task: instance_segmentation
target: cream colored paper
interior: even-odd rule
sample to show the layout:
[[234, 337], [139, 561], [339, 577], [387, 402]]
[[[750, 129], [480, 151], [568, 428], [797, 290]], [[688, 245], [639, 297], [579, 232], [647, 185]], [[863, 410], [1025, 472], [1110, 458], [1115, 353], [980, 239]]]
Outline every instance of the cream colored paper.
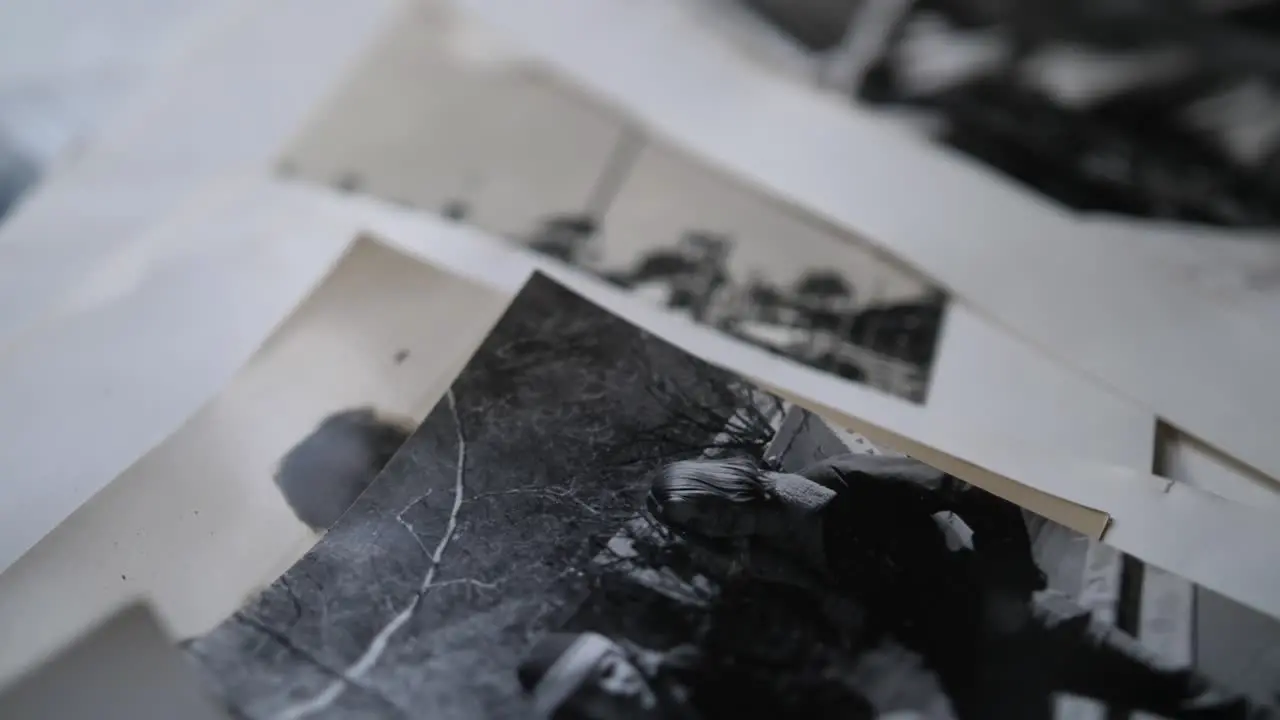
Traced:
[[[133, 596], [147, 596], [181, 637], [204, 631], [225, 618], [252, 592], [270, 582], [308, 549], [317, 537], [294, 517], [271, 478], [281, 457], [330, 413], [365, 405], [420, 423], [506, 305], [506, 295], [449, 275], [369, 240], [355, 242], [318, 288], [307, 297], [217, 397], [77, 511], [0, 576], [0, 618], [25, 618], [8, 624], [0, 651], [0, 678], [67, 637], [78, 625]], [[203, 269], [187, 265], [188, 278]], [[262, 261], [247, 253], [245, 263]]]

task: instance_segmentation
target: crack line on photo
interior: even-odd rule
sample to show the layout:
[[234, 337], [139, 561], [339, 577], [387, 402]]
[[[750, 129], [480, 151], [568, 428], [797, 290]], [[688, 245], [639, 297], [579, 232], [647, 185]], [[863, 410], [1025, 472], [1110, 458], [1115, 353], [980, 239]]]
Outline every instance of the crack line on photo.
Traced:
[[[454, 535], [460, 510], [463, 504], [463, 487], [467, 450], [461, 419], [452, 388], [445, 394], [455, 423], [458, 446], [455, 475], [454, 500], [444, 534], [432, 553], [429, 566], [417, 592], [409, 604], [375, 635], [362, 655], [319, 693], [309, 700], [290, 706], [276, 716], [278, 720], [300, 720], [328, 707], [339, 698], [349, 685], [356, 684], [375, 666], [388, 646], [393, 635], [410, 620], [428, 593], [435, 585], [434, 580], [444, 554]], [[422, 498], [415, 498], [411, 505], [416, 503]]]

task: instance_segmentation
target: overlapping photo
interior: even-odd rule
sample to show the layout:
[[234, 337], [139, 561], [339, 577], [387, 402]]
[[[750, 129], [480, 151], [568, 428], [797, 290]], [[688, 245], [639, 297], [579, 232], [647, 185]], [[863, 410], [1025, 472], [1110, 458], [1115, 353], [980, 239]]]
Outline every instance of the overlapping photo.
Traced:
[[927, 403], [934, 363], [939, 354], [949, 297], [938, 285], [869, 244], [771, 196], [659, 138], [512, 47], [511, 42], [440, 0], [417, 0], [406, 8], [404, 21], [390, 31], [312, 121], [281, 160], [285, 174], [438, 213], [471, 224], [589, 274], [691, 320], [800, 363], [915, 404]]
[[1137, 561], [909, 457], [893, 453], [680, 350], [537, 273], [524, 287], [439, 403], [354, 504], [306, 555], [262, 593], [185, 649], [210, 689], [236, 718], [725, 718], [751, 712], [763, 717], [896, 718], [1271, 718], [1280, 680], [1258, 651], [1277, 622]]

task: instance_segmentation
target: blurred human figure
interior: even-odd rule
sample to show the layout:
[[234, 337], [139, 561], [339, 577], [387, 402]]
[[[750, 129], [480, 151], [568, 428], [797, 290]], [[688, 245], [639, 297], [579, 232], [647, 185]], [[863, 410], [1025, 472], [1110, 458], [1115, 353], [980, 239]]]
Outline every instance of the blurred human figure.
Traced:
[[[868, 624], [919, 653], [938, 674], [960, 718], [1052, 718], [1052, 693], [1071, 692], [1122, 707], [1177, 718], [1250, 718], [1247, 702], [1221, 699], [1189, 672], [1164, 670], [1086, 633], [1088, 621], [1049, 626], [1032, 612], [1031, 593], [1044, 587], [1044, 579], [1033, 561], [1020, 509], [911, 459], [871, 455], [841, 455], [794, 474], [765, 469], [749, 458], [685, 460], [667, 465], [654, 479], [649, 498], [651, 513], [676, 531], [736, 550], [750, 564], [758, 546], [785, 553], [865, 608]], [[972, 530], [971, 549], [954, 550], [935, 514], [953, 512]]]

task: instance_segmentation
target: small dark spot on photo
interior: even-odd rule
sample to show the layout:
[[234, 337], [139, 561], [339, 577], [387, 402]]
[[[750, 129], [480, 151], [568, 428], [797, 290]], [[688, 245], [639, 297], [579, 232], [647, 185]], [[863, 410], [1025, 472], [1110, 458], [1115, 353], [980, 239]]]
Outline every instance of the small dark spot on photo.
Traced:
[[127, 579], [126, 575], [123, 574], [119, 577], [121, 577], [122, 581], [127, 580]]
[[335, 184], [337, 188], [346, 192], [353, 192], [359, 190], [363, 184], [363, 179], [358, 173], [348, 172], [339, 176]]
[[200, 514], [199, 511], [200, 510], [193, 510], [193, 514], [197, 516]]
[[401, 349], [395, 353], [394, 358], [394, 362], [398, 365], [404, 362], [408, 358], [410, 354], [409, 350], [405, 349]]
[[459, 200], [450, 200], [444, 204], [441, 210], [441, 214], [446, 218], [451, 220], [458, 221], [465, 219], [469, 213], [469, 207], [466, 202]]

